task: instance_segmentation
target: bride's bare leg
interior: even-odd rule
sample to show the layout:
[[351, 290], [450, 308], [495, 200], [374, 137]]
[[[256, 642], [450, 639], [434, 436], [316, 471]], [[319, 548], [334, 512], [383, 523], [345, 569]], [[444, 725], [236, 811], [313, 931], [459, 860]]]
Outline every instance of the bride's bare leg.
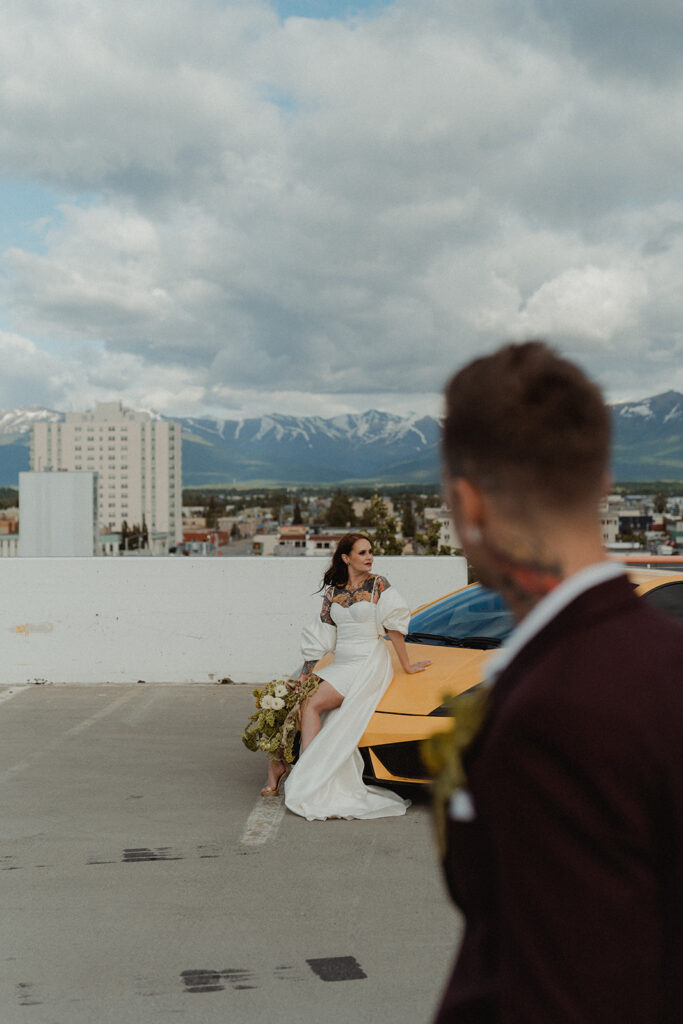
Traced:
[[261, 791], [261, 796], [267, 796], [274, 795], [277, 791], [279, 780], [286, 770], [288, 766], [282, 761], [273, 761], [269, 759], [268, 764], [268, 769], [267, 784]]
[[305, 702], [302, 706], [301, 715], [301, 751], [303, 752], [311, 741], [321, 729], [320, 713], [339, 707], [342, 703], [344, 698], [329, 682], [322, 680], [317, 689]]

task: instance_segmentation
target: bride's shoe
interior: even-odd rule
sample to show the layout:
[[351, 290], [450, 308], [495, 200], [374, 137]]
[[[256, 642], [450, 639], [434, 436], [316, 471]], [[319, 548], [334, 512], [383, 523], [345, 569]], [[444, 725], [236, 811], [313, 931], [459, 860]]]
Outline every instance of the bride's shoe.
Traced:
[[271, 797], [278, 796], [280, 791], [281, 786], [291, 770], [291, 766], [285, 766], [281, 774], [280, 774], [274, 787], [267, 785], [260, 790], [261, 796], [266, 797]]

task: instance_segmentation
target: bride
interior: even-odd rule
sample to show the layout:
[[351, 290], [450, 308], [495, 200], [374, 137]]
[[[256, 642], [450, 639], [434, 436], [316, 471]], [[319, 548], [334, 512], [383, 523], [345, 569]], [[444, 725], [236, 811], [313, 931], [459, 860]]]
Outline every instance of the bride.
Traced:
[[[330, 818], [369, 818], [404, 814], [410, 803], [392, 792], [362, 783], [363, 760], [356, 746], [393, 676], [390, 655], [382, 638], [387, 632], [405, 673], [424, 671], [430, 661], [410, 662], [404, 639], [409, 623], [409, 611], [402, 597], [384, 577], [371, 574], [373, 555], [370, 541], [359, 533], [348, 533], [340, 539], [322, 583], [325, 589], [320, 616], [302, 630], [302, 652], [306, 660], [296, 685], [300, 685], [324, 654], [334, 650], [334, 663], [318, 670], [319, 688], [303, 703], [301, 711], [301, 755], [285, 783], [285, 805], [292, 811], [311, 820]], [[275, 763], [269, 782], [275, 792], [279, 787], [278, 768], [286, 769]]]

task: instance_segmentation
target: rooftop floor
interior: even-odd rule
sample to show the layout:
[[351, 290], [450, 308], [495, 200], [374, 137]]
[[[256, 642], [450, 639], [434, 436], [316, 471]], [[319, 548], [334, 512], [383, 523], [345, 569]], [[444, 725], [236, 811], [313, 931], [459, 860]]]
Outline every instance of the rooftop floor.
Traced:
[[259, 798], [265, 763], [240, 744], [241, 727], [253, 705], [250, 686], [148, 684], [0, 687], [0, 808], [3, 840], [0, 849], [1, 922], [0, 1020], [6, 1024], [140, 1024], [172, 1021], [233, 1024], [275, 1019], [282, 1024], [362, 1021], [391, 1024], [430, 1020], [453, 955], [460, 925], [441, 884], [426, 799], [420, 799], [403, 818], [309, 823], [285, 811], [282, 801]]

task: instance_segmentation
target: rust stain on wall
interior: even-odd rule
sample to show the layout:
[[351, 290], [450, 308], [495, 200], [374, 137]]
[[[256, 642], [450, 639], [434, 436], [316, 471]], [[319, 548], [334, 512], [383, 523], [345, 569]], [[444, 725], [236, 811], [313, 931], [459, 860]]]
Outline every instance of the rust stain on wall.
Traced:
[[15, 626], [14, 631], [17, 636], [22, 636], [26, 639], [28, 639], [31, 633], [52, 633], [54, 630], [54, 625], [50, 622], [43, 622], [41, 623], [27, 623]]

